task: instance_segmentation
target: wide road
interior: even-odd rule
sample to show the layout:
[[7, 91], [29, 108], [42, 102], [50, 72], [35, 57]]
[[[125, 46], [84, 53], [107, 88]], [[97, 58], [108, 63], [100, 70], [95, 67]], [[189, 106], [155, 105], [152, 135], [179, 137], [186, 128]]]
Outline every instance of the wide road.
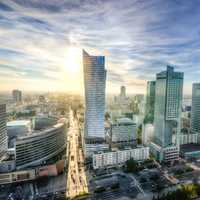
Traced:
[[79, 195], [88, 193], [88, 187], [85, 170], [84, 165], [84, 157], [82, 148], [79, 145], [79, 141], [80, 133], [77, 119], [73, 116], [73, 111], [70, 111], [70, 127], [68, 133], [68, 139], [67, 151], [66, 151], [68, 159], [68, 164], [67, 181], [66, 196], [71, 199], [72, 199]]

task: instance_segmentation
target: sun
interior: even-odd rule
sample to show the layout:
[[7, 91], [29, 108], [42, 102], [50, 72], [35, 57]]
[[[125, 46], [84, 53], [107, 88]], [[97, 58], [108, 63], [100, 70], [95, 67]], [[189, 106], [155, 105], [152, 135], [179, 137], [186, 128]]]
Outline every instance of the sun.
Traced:
[[80, 71], [81, 67], [81, 52], [80, 48], [73, 47], [69, 47], [67, 51], [67, 52], [64, 65], [65, 70], [69, 73], [74, 74], [78, 73]]

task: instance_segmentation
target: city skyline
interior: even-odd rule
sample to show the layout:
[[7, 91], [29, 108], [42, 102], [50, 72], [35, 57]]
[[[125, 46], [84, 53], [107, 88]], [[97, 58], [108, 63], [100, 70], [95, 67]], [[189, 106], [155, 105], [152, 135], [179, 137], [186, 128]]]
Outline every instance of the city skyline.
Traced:
[[200, 4], [196, 1], [165, 1], [161, 0], [141, 1], [133, 1], [127, 0], [122, 2], [106, 1], [96, 1], [94, 4], [89, 1], [59, 1], [55, 0], [42, 2], [38, 0], [31, 1], [13, 0], [2, 0], [0, 4], [0, 9], [1, 13], [0, 20], [0, 61], [1, 91], [12, 90], [15, 82], [15, 88], [27, 91], [31, 90], [54, 91], [70, 91], [83, 94], [84, 90], [81, 57], [81, 51], [83, 48], [95, 55], [106, 55], [107, 80], [106, 93], [117, 93], [120, 86], [124, 84], [127, 88], [127, 93], [146, 93], [146, 81], [151, 80], [155, 80], [155, 74], [160, 71], [164, 70], [168, 64], [175, 66], [176, 70], [185, 72], [184, 89], [184, 94], [191, 94], [192, 90], [192, 82], [198, 82], [199, 72], [199, 36], [198, 23]]

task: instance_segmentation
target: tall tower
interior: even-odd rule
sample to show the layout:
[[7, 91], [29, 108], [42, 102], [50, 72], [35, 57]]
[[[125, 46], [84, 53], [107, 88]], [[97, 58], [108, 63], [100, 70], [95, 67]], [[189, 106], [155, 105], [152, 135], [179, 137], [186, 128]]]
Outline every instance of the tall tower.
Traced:
[[126, 87], [125, 86], [121, 86], [120, 91], [120, 96], [122, 97], [126, 97]]
[[167, 147], [167, 146], [172, 144], [172, 135], [174, 127], [178, 128], [177, 129], [177, 137], [176, 142], [179, 143], [178, 138], [180, 130], [181, 105], [182, 105], [183, 82], [183, 73], [179, 72], [174, 72], [174, 68], [169, 66], [167, 66], [167, 71], [164, 71], [157, 74], [156, 79], [156, 86], [155, 109], [154, 117], [155, 139], [155, 143], [161, 146], [162, 147]]
[[146, 108], [145, 110], [146, 116], [151, 117], [152, 117], [152, 121], [154, 118], [154, 114], [155, 98], [155, 88], [156, 82], [154, 81], [148, 81], [147, 84], [147, 88], [146, 103]]
[[5, 104], [1, 104], [0, 107], [0, 158], [2, 157], [7, 150], [8, 146], [7, 138], [6, 123], [6, 106]]
[[13, 101], [16, 103], [20, 103], [22, 100], [22, 92], [19, 90], [14, 90], [12, 91]]
[[[167, 66], [167, 70], [159, 73], [156, 76], [155, 104], [154, 119], [154, 138], [151, 144], [151, 151], [160, 162], [164, 161], [166, 162], [170, 162], [179, 158], [179, 141], [180, 129], [181, 107], [182, 103], [183, 83], [183, 73], [179, 72], [174, 72], [174, 67]], [[173, 133], [176, 134], [176, 141], [173, 143], [172, 138]]]
[[193, 84], [192, 93], [192, 102], [191, 119], [191, 128], [192, 132], [195, 132], [200, 133], [200, 83], [195, 83]]
[[83, 51], [83, 63], [84, 75], [85, 97], [85, 126], [84, 128], [85, 134], [84, 134], [87, 139], [104, 139], [104, 123], [105, 103], [105, 96], [106, 78], [105, 61], [105, 57], [103, 56], [92, 56], [88, 54], [84, 49]]

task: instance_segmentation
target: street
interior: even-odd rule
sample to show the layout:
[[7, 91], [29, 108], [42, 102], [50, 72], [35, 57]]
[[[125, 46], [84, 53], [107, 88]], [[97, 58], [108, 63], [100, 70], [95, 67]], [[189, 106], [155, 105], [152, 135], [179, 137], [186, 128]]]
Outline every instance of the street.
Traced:
[[67, 141], [68, 141], [66, 153], [67, 153], [68, 160], [68, 164], [67, 181], [66, 196], [71, 199], [72, 199], [77, 196], [88, 193], [88, 186], [85, 172], [84, 163], [84, 157], [82, 147], [79, 146], [79, 139], [80, 135], [78, 123], [77, 119], [73, 116], [73, 112], [71, 109], [70, 114], [70, 125], [67, 138], [68, 137]]

